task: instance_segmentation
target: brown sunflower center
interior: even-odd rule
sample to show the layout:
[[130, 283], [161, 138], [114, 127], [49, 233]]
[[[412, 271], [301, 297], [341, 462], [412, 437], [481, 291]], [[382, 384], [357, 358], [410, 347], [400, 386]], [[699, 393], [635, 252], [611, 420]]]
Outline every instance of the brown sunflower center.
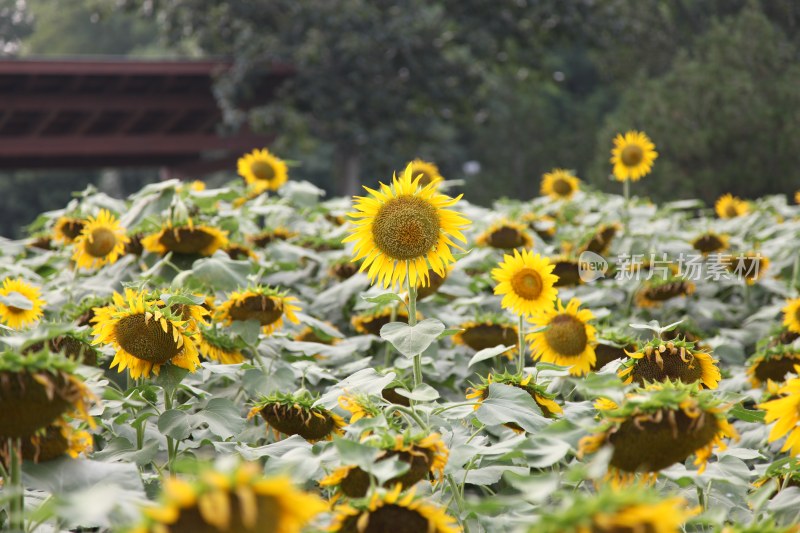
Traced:
[[71, 240], [73, 240], [78, 236], [79, 236], [84, 226], [84, 222], [79, 220], [69, 220], [64, 223], [61, 227], [61, 232], [67, 237]]
[[687, 295], [691, 293], [691, 286], [686, 282], [681, 280], [646, 288], [645, 293], [645, 299], [656, 302], [663, 302], [678, 297]]
[[271, 181], [275, 176], [275, 171], [272, 165], [267, 162], [261, 161], [256, 161], [251, 164], [250, 170], [253, 174], [258, 180], [267, 181]]
[[629, 144], [622, 150], [621, 155], [621, 160], [624, 165], [628, 167], [633, 167], [641, 163], [644, 157], [644, 153], [641, 147], [637, 145]]
[[404, 195], [389, 200], [381, 206], [373, 221], [372, 234], [377, 247], [388, 256], [396, 260], [410, 260], [425, 257], [438, 242], [440, 233], [440, 222], [436, 207], [424, 199], [410, 195]]
[[543, 290], [543, 281], [541, 275], [536, 271], [530, 268], [522, 268], [512, 276], [510, 283], [515, 294], [524, 299], [529, 300], [534, 300], [539, 297]]
[[116, 236], [112, 229], [101, 227], [93, 230], [88, 240], [87, 238], [85, 250], [90, 256], [101, 258], [109, 254], [114, 248], [117, 242]]
[[568, 179], [562, 178], [557, 178], [553, 184], [553, 189], [555, 193], [559, 196], [566, 196], [570, 195], [573, 191], [572, 185]]
[[388, 504], [368, 513], [351, 517], [346, 520], [340, 529], [340, 533], [419, 533], [437, 530], [434, 525], [428, 523], [428, 519], [422, 516], [418, 512], [399, 505]]
[[794, 366], [800, 363], [800, 355], [796, 354], [787, 354], [782, 356], [769, 358], [759, 361], [753, 369], [754, 376], [761, 382], [765, 382], [769, 379], [778, 382], [783, 381], [788, 373], [794, 371]]
[[195, 254], [199, 253], [214, 242], [215, 236], [200, 228], [176, 228], [171, 231], [164, 231], [158, 242], [170, 251], [180, 254]]
[[307, 440], [314, 441], [327, 437], [335, 428], [334, 419], [326, 413], [306, 408], [299, 405], [287, 405], [279, 403], [273, 403], [265, 406], [259, 413], [270, 426], [281, 433], [288, 435], [299, 435]]
[[[390, 459], [395, 459], [409, 464], [410, 468], [405, 474], [393, 478], [385, 482], [383, 486], [390, 488], [399, 482], [404, 489], [412, 486], [423, 479], [428, 475], [434, 457], [430, 450], [424, 449], [423, 450], [403, 451], [390, 451], [379, 458], [378, 462]], [[345, 495], [352, 498], [361, 498], [367, 494], [370, 484], [369, 474], [357, 467], [350, 470], [345, 478], [341, 481], [340, 486]]]
[[602, 524], [592, 523], [591, 529], [591, 533], [657, 533], [658, 531], [657, 526], [650, 522], [648, 517], [642, 517], [634, 525], [627, 525], [630, 523], [630, 519], [626, 517], [623, 519], [626, 525], [615, 524], [614, 523], [606, 524]]
[[52, 423], [80, 397], [81, 393], [72, 379], [62, 373], [53, 375], [48, 372], [39, 372], [35, 374], [27, 372], [13, 372], [5, 371], [0, 373], [0, 433], [0, 437], [21, 438], [29, 438], [38, 430]]
[[554, 268], [553, 272], [558, 278], [554, 285], [558, 287], [579, 285], [581, 281], [579, 266], [577, 262], [569, 260], [562, 260], [554, 263]]
[[645, 356], [637, 361], [632, 372], [633, 380], [640, 384], [644, 382], [662, 382], [666, 380], [679, 380], [685, 383], [701, 381], [703, 370], [700, 360], [686, 353], [686, 362], [677, 351], [667, 350], [657, 355]]
[[731, 218], [737, 217], [739, 214], [738, 210], [735, 204], [733, 203], [729, 203], [726, 207], [724, 211], [726, 217]]
[[232, 319], [240, 321], [253, 320], [258, 320], [263, 327], [272, 324], [281, 318], [283, 314], [283, 308], [280, 302], [276, 302], [272, 297], [264, 295], [251, 295], [231, 307], [229, 313]]
[[499, 324], [479, 324], [465, 329], [462, 333], [461, 336], [465, 344], [476, 351], [501, 345], [515, 345], [517, 341], [517, 333], [513, 328]]
[[524, 235], [514, 227], [506, 226], [502, 226], [491, 232], [487, 240], [488, 244], [494, 248], [503, 249], [512, 249], [525, 245], [525, 240]]
[[[235, 494], [222, 493], [222, 498], [228, 500], [227, 505], [230, 513], [226, 527], [221, 529], [209, 521], [219, 519], [218, 515], [209, 513], [208, 508], [201, 510], [203, 504], [180, 510], [180, 515], [175, 523], [169, 525], [169, 531], [173, 533], [218, 533], [222, 531], [227, 531], [241, 533], [276, 533], [278, 525], [282, 522], [282, 510], [278, 501], [272, 496], [254, 494], [246, 495], [251, 489], [243, 488]], [[242, 496], [252, 500], [248, 502], [242, 501]], [[209, 494], [200, 497], [210, 498]], [[251, 507], [255, 503], [255, 508]]]
[[697, 250], [703, 253], [709, 253], [723, 249], [724, 243], [718, 236], [711, 234], [705, 234], [695, 240], [693, 247]]
[[139, 359], [156, 364], [163, 364], [179, 354], [181, 350], [174, 338], [174, 326], [167, 320], [166, 332], [160, 321], [151, 316], [147, 318], [144, 314], [139, 313], [120, 318], [114, 327], [115, 338], [117, 342], [126, 352]]
[[588, 340], [585, 324], [577, 318], [568, 314], [557, 314], [550, 322], [548, 328], [545, 332], [545, 338], [549, 346], [563, 356], [576, 356], [581, 354], [585, 350]]

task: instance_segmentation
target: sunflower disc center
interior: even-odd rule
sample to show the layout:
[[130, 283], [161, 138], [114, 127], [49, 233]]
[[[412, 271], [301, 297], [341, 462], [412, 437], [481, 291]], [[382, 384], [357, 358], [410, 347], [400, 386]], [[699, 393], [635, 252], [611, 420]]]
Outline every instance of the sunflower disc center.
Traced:
[[121, 318], [115, 326], [114, 331], [117, 342], [125, 351], [137, 358], [155, 364], [163, 364], [179, 354], [181, 350], [173, 338], [174, 326], [167, 321], [167, 332], [163, 330], [160, 322], [153, 317], [146, 319], [144, 314], [139, 313]]
[[109, 254], [114, 248], [117, 242], [115, 234], [111, 229], [105, 228], [98, 228], [93, 230], [89, 240], [87, 240], [86, 251], [90, 256], [101, 258]]
[[246, 298], [241, 302], [231, 307], [229, 314], [233, 319], [238, 321], [257, 320], [264, 326], [270, 325], [280, 319], [283, 314], [283, 308], [269, 296], [255, 295]]
[[621, 159], [623, 164], [628, 167], [632, 167], [638, 165], [643, 159], [644, 153], [641, 147], [637, 145], [627, 145], [622, 151], [621, 155]]
[[258, 179], [264, 181], [271, 181], [275, 176], [275, 171], [272, 165], [266, 162], [261, 161], [257, 161], [252, 163], [250, 169], [254, 176]]
[[723, 242], [718, 238], [714, 235], [704, 235], [697, 239], [695, 243], [694, 248], [701, 252], [708, 253], [716, 251], [723, 247]]
[[559, 178], [554, 181], [553, 185], [553, 189], [557, 195], [562, 196], [567, 196], [573, 192], [572, 186], [568, 180], [561, 178]]
[[[418, 513], [418, 512], [396, 504], [387, 504], [369, 513], [365, 529], [352, 529], [353, 532], [366, 533], [418, 533], [432, 530], [427, 519]], [[351, 529], [344, 529], [349, 533]]]
[[549, 346], [563, 356], [576, 356], [581, 354], [585, 350], [588, 340], [584, 323], [572, 315], [566, 314], [559, 314], [554, 317], [549, 324], [548, 328], [545, 332], [545, 338]]
[[504, 326], [499, 324], [483, 324], [467, 328], [461, 335], [466, 345], [473, 349], [478, 351], [487, 348], [491, 348], [500, 345], [514, 345], [517, 341], [517, 333], [513, 328]]
[[732, 218], [737, 217], [738, 215], [738, 211], [735, 205], [731, 204], [730, 203], [727, 207], [726, 205], [725, 213], [727, 217]]
[[84, 222], [75, 220], [66, 222], [62, 228], [62, 233], [72, 240], [79, 236], [84, 226]]
[[513, 227], [503, 226], [492, 232], [489, 237], [488, 242], [492, 247], [502, 249], [512, 249], [524, 245], [525, 241], [522, 234]]
[[164, 232], [159, 241], [164, 247], [173, 252], [180, 254], [197, 254], [212, 243], [215, 237], [201, 229], [178, 228], [171, 231]]
[[534, 300], [538, 298], [542, 292], [543, 288], [543, 281], [540, 274], [531, 268], [523, 268], [511, 277], [510, 282], [515, 293], [519, 296], [527, 300]]
[[381, 206], [373, 221], [372, 232], [376, 246], [388, 256], [396, 260], [407, 260], [423, 258], [435, 247], [438, 242], [440, 234], [440, 222], [436, 207], [424, 199], [409, 195], [406, 195], [391, 199]]

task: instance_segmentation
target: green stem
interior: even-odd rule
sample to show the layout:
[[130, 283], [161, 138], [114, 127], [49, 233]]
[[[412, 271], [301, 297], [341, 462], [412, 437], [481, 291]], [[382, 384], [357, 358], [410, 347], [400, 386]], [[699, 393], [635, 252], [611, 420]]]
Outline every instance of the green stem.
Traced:
[[390, 406], [385, 410], [384, 415], [386, 419], [389, 419], [392, 412], [399, 411], [405, 414], [410, 417], [419, 425], [421, 429], [428, 431], [431, 429], [428, 424], [423, 421], [417, 412], [412, 409], [402, 406], [394, 404]]
[[[464, 511], [464, 506], [463, 495], [460, 489], [451, 475], [447, 475], [447, 480], [453, 494], [456, 505], [458, 509], [460, 515], [462, 515]], [[464, 529], [464, 533], [469, 533], [469, 528], [468, 524], [463, 520], [462, 523]], [[458, 517], [461, 522], [460, 516]]]
[[10, 486], [11, 498], [9, 506], [10, 516], [10, 530], [14, 532], [20, 532], [24, 531], [24, 488], [22, 484], [21, 443], [21, 439], [14, 439], [8, 438]]
[[[392, 344], [389, 342], [384, 342], [384, 367], [387, 368], [390, 366], [390, 358], [392, 351]], [[393, 302], [391, 309], [390, 322], [395, 322], [397, 319], [397, 304]]]
[[522, 314], [520, 313], [518, 323], [518, 348], [519, 350], [517, 366], [517, 373], [521, 376], [524, 370], [525, 362], [525, 355], [524, 332], [524, 319]]
[[[408, 291], [408, 316], [409, 314], [408, 321], [409, 326], [415, 326], [417, 322], [416, 317], [416, 310], [417, 290], [416, 285], [412, 286], [410, 279], [410, 265], [407, 265], [407, 272], [406, 279]], [[421, 360], [422, 354], [415, 354], [413, 360], [413, 371], [414, 387], [417, 387], [423, 383], [422, 364]]]
[[[177, 448], [176, 443], [172, 437], [166, 435], [168, 456], [168, 468], [170, 475], [173, 475], [173, 467], [177, 454]], [[163, 390], [164, 396], [164, 401], [165, 411], [172, 409], [173, 399], [171, 393], [165, 389]]]
[[625, 201], [626, 206], [626, 210], [630, 199], [630, 180], [627, 179], [623, 181], [623, 193]]

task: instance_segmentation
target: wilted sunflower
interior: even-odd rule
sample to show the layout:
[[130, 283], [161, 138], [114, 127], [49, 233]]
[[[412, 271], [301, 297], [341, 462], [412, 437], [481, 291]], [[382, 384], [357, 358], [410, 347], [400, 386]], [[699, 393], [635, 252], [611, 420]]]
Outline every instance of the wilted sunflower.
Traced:
[[726, 437], [738, 438], [736, 431], [727, 421], [726, 409], [711, 391], [699, 389], [697, 384], [683, 384], [679, 382], [664, 382], [650, 385], [645, 389], [629, 394], [621, 406], [608, 402], [608, 408], [599, 411], [601, 423], [594, 434], [582, 438], [579, 444], [579, 456], [594, 453], [607, 444], [613, 448], [607, 477], [617, 485], [631, 483], [638, 474], [643, 474], [645, 480], [654, 480], [660, 470], [685, 460], [693, 454], [697, 455], [694, 463], [702, 472], [715, 447], [722, 451], [727, 447], [722, 439]]
[[651, 488], [642, 486], [617, 488], [605, 486], [595, 494], [577, 493], [556, 510], [545, 510], [539, 522], [529, 530], [529, 533], [681, 533], [683, 525], [687, 520], [700, 512], [701, 508], [690, 508], [686, 500], [681, 497], [664, 498], [659, 492]]
[[571, 375], [584, 375], [596, 364], [596, 356], [594, 347], [596, 332], [595, 327], [588, 322], [595, 317], [589, 309], [579, 310], [580, 300], [572, 298], [565, 308], [559, 298], [556, 307], [544, 308], [529, 318], [529, 322], [536, 328], [546, 328], [540, 331], [535, 331], [526, 335], [526, 340], [530, 345], [534, 359], [567, 367]]
[[[489, 394], [489, 385], [497, 383], [520, 388], [529, 394], [541, 410], [543, 415], [548, 418], [554, 418], [564, 412], [561, 406], [555, 402], [555, 395], [548, 393], [545, 387], [536, 383], [531, 375], [524, 377], [519, 374], [506, 373], [490, 373], [487, 378], [482, 378], [480, 383], [467, 389], [466, 399], [477, 401], [473, 408], [477, 410]], [[525, 431], [515, 423], [504, 424], [517, 433]]]
[[201, 326], [198, 333], [196, 340], [199, 352], [205, 359], [216, 361], [222, 364], [237, 364], [241, 363], [245, 360], [238, 342], [231, 336], [216, 328]]
[[639, 384], [677, 380], [687, 383], [699, 382], [709, 389], [716, 389], [721, 378], [721, 374], [711, 354], [696, 349], [694, 343], [684, 340], [667, 341], [660, 339], [653, 339], [645, 344], [640, 351], [629, 353], [630, 359], [620, 367], [619, 374], [620, 378], [624, 379], [626, 384], [634, 382]]
[[529, 315], [552, 306], [558, 292], [554, 285], [558, 278], [552, 274], [554, 267], [547, 258], [526, 250], [520, 252], [514, 249], [513, 256], [504, 254], [504, 261], [492, 270], [492, 278], [499, 283], [494, 289], [494, 294], [503, 296], [501, 304], [503, 308], [508, 309], [519, 315]]
[[280, 226], [272, 229], [268, 229], [260, 233], [246, 237], [252, 245], [259, 247], [266, 247], [269, 243], [280, 240], [287, 240], [298, 235], [299, 234], [286, 228]]
[[266, 190], [276, 191], [288, 181], [288, 168], [285, 162], [274, 155], [265, 148], [260, 150], [256, 149], [249, 153], [238, 159], [237, 165], [239, 174], [254, 191], [257, 195]]
[[40, 289], [27, 283], [20, 278], [14, 279], [6, 278], [0, 288], [0, 321], [7, 326], [14, 329], [19, 329], [34, 324], [40, 320], [43, 315], [42, 307], [47, 303], [40, 296]]
[[793, 346], [799, 335], [785, 329], [781, 334], [770, 337], [758, 343], [756, 353], [748, 360], [747, 373], [753, 387], [759, 387], [771, 381], [780, 383], [784, 381], [787, 374], [794, 371], [796, 365], [800, 365], [800, 349]]
[[605, 329], [599, 332], [595, 349], [596, 361], [591, 370], [598, 370], [615, 360], [628, 358], [628, 352], [632, 353], [638, 351], [639, 342], [635, 338], [614, 330]]
[[260, 285], [240, 291], [235, 291], [230, 294], [229, 299], [217, 309], [218, 319], [229, 324], [235, 321], [257, 320], [262, 326], [265, 334], [270, 335], [283, 326], [284, 318], [295, 325], [300, 322], [294, 313], [302, 309], [296, 304], [297, 298], [289, 296], [275, 288]]
[[654, 308], [659, 307], [668, 301], [677, 298], [689, 296], [693, 294], [696, 287], [693, 282], [677, 277], [671, 277], [664, 279], [653, 277], [645, 282], [640, 289], [636, 292], [635, 299], [637, 306], [644, 308]]
[[258, 260], [258, 257], [250, 247], [242, 244], [229, 242], [227, 246], [223, 250], [232, 260]]
[[[776, 421], [769, 434], [768, 442], [774, 442], [789, 434], [780, 451], [789, 451], [793, 457], [800, 455], [800, 378], [792, 378], [777, 390], [779, 398], [758, 404], [757, 408], [766, 410], [765, 422], [769, 424]], [[795, 367], [795, 373], [800, 373], [800, 367]]]
[[748, 210], [748, 204], [737, 197], [733, 196], [730, 194], [725, 194], [718, 199], [715, 204], [715, 210], [719, 218], [727, 219], [734, 218], [747, 214]]
[[784, 315], [783, 318], [783, 324], [789, 331], [800, 334], [800, 298], [793, 299], [787, 299], [786, 304], [782, 310]]
[[163, 255], [170, 251], [176, 254], [208, 256], [228, 245], [227, 232], [212, 226], [202, 225], [194, 225], [190, 220], [184, 225], [174, 226], [170, 223], [164, 226], [161, 230], [142, 239], [142, 245], [148, 252]]
[[60, 217], [56, 222], [53, 228], [53, 239], [58, 242], [69, 244], [73, 242], [81, 233], [85, 224], [84, 220], [78, 218], [66, 217]]
[[345, 258], [333, 262], [328, 270], [330, 276], [341, 281], [348, 279], [359, 272], [360, 265]]
[[457, 524], [455, 519], [446, 514], [445, 510], [423, 499], [416, 498], [414, 489], [401, 496], [402, 487], [398, 484], [390, 491], [378, 489], [368, 501], [352, 501], [347, 505], [337, 506], [334, 510], [334, 519], [327, 531], [333, 533], [460, 533], [462, 530]]
[[422, 278], [424, 286], [428, 284], [429, 268], [443, 276], [448, 264], [455, 262], [450, 246], [460, 249], [452, 240], [467, 241], [461, 230], [471, 222], [457, 212], [446, 208], [456, 205], [462, 196], [451, 198], [438, 192], [434, 183], [420, 188], [419, 177], [414, 177], [408, 166], [400, 178], [394, 177], [391, 187], [381, 183], [381, 191], [365, 188], [371, 195], [367, 197], [354, 197], [354, 211], [348, 214], [355, 226], [343, 242], [355, 241], [353, 261], [364, 260], [360, 270], [367, 271], [372, 283], [380, 282], [386, 287], [401, 284], [407, 274], [411, 285], [416, 287], [418, 278]]
[[615, 224], [602, 224], [592, 235], [582, 248], [582, 251], [589, 251], [600, 255], [604, 255], [608, 252], [613, 240], [620, 228], [619, 224], [613, 223]]
[[260, 414], [277, 438], [278, 434], [293, 435], [299, 435], [310, 442], [314, 442], [325, 439], [330, 440], [334, 434], [341, 434], [341, 428], [346, 425], [343, 419], [336, 414], [320, 406], [314, 406], [316, 399], [308, 394], [297, 395], [277, 393], [262, 398], [254, 404], [248, 415], [248, 419], [253, 418], [256, 414]]
[[509, 250], [519, 248], [528, 248], [532, 247], [533, 243], [531, 236], [527, 233], [525, 225], [505, 219], [494, 223], [485, 231], [476, 238], [476, 243], [481, 246], [486, 246], [502, 250]]
[[489, 315], [476, 321], [469, 321], [459, 325], [460, 331], [452, 337], [453, 343], [467, 346], [476, 351], [501, 345], [508, 346], [515, 346], [515, 348], [503, 353], [510, 359], [517, 350], [518, 336], [518, 328], [501, 317]]
[[[390, 305], [378, 306], [370, 310], [354, 316], [351, 319], [351, 324], [358, 333], [363, 334], [370, 334], [379, 336], [382, 327], [392, 321], [392, 309]], [[395, 321], [408, 321], [408, 313], [403, 305], [396, 310]], [[421, 320], [422, 316], [418, 310], [416, 319]]]
[[691, 243], [692, 247], [706, 256], [726, 250], [729, 246], [729, 236], [718, 234], [712, 231], [709, 231], [696, 237]]
[[549, 197], [554, 200], [564, 200], [571, 199], [576, 192], [580, 190], [580, 180], [576, 177], [572, 171], [559, 168], [555, 168], [550, 172], [544, 174], [542, 179], [540, 193]]
[[419, 184], [421, 187], [425, 187], [431, 184], [437, 184], [445, 179], [441, 175], [437, 166], [433, 163], [421, 160], [422, 159], [415, 159], [407, 164], [406, 170], [410, 172], [413, 180], [419, 177]]
[[79, 268], [85, 268], [89, 269], [116, 262], [119, 257], [124, 254], [125, 246], [129, 241], [124, 229], [119, 222], [109, 211], [102, 209], [96, 217], [89, 216], [80, 234], [75, 239], [73, 243], [74, 251], [72, 258]]
[[69, 359], [88, 366], [96, 366], [100, 352], [91, 345], [91, 338], [86, 330], [70, 330], [63, 333], [55, 333], [60, 330], [47, 331], [44, 337], [38, 336], [23, 344], [21, 351], [22, 355], [37, 353], [46, 347], [52, 353], [58, 353]]
[[299, 533], [313, 518], [328, 509], [327, 505], [317, 496], [297, 490], [290, 479], [286, 477], [265, 478], [261, 473], [261, 467], [253, 463], [245, 463], [230, 471], [221, 471], [205, 466], [194, 480], [188, 480], [176, 477], [165, 477], [163, 484], [163, 493], [158, 504], [144, 509], [144, 522], [130, 533], [265, 533]]
[[624, 136], [619, 133], [615, 138], [610, 161], [613, 165], [613, 174], [618, 181], [636, 181], [651, 172], [654, 160], [658, 157], [655, 146], [645, 132], [633, 131], [626, 132]]
[[116, 352], [110, 367], [118, 366], [118, 372], [123, 372], [127, 367], [132, 378], [149, 377], [151, 370], [154, 374], [159, 375], [161, 366], [169, 362], [193, 372], [200, 364], [194, 337], [197, 326], [191, 317], [187, 319], [172, 310], [160, 305], [156, 296], [148, 300], [145, 292], [138, 292], [126, 287], [124, 296], [115, 292], [111, 306], [95, 310], [95, 325], [92, 332], [95, 337], [93, 344], [111, 344]]

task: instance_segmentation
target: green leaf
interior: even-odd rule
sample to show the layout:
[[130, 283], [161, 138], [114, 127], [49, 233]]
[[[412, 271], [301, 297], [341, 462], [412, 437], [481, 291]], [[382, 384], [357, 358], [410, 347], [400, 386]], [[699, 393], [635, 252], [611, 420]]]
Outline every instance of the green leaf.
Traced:
[[179, 305], [199, 305], [203, 304], [205, 300], [202, 296], [198, 296], [189, 294], [175, 294], [163, 293], [159, 296], [166, 306]]
[[484, 424], [491, 426], [514, 423], [529, 432], [535, 432], [548, 424], [547, 419], [542, 416], [542, 412], [532, 397], [523, 389], [502, 384], [493, 383], [488, 386], [489, 394], [475, 413], [477, 419]]
[[411, 392], [399, 387], [394, 389], [397, 394], [408, 398], [412, 400], [423, 402], [428, 401], [433, 401], [441, 397], [438, 391], [428, 384], [422, 383]]
[[190, 417], [186, 412], [174, 409], [170, 409], [162, 413], [158, 421], [158, 429], [162, 434], [173, 438], [179, 441], [186, 439], [190, 434], [191, 430], [190, 425]]
[[377, 296], [362, 296], [362, 299], [368, 302], [383, 305], [394, 302], [404, 303], [404, 300], [398, 295], [392, 292], [388, 292]]
[[501, 345], [491, 348], [486, 348], [479, 351], [469, 360], [468, 366], [471, 366], [477, 363], [497, 356], [515, 347], [514, 345], [507, 346], [503, 345]]
[[156, 383], [163, 388], [166, 393], [173, 394], [180, 384], [184, 377], [188, 374], [188, 370], [171, 364], [169, 365], [163, 365], [159, 374], [156, 380]]
[[351, 464], [359, 467], [366, 471], [374, 464], [380, 452], [377, 448], [363, 444], [347, 439], [337, 437], [333, 439], [333, 443], [343, 464]]
[[440, 339], [451, 336], [455, 335], [464, 330], [461, 328], [448, 328], [443, 331], [438, 337], [438, 339]]
[[240, 415], [238, 407], [230, 400], [225, 398], [214, 398], [209, 401], [205, 407], [191, 417], [194, 424], [204, 423], [208, 424], [209, 430], [216, 435], [224, 439], [227, 439], [241, 432], [245, 426], [245, 419]]
[[413, 326], [400, 322], [394, 322], [384, 325], [381, 329], [380, 333], [382, 338], [388, 341], [401, 353], [407, 357], [412, 357], [423, 352], [430, 346], [445, 329], [444, 323], [436, 319], [426, 319]]
[[255, 320], [240, 321], [236, 320], [231, 323], [230, 331], [235, 334], [243, 341], [250, 346], [254, 346], [258, 344], [259, 337], [261, 329], [261, 325], [259, 321]]
[[765, 411], [757, 410], [749, 410], [745, 408], [740, 404], [738, 404], [729, 411], [729, 414], [745, 422], [758, 423], [763, 423], [765, 418]]
[[246, 287], [248, 283], [247, 276], [250, 272], [251, 266], [249, 261], [236, 261], [229, 259], [227, 255], [223, 252], [217, 252], [214, 256], [207, 258], [197, 260], [193, 265], [192, 271], [195, 278], [205, 285], [213, 287], [217, 290], [223, 290], [228, 291], [235, 290], [241, 287]]
[[33, 309], [33, 302], [20, 293], [12, 291], [7, 295], [4, 296], [0, 295], [0, 302], [9, 307], [25, 310], [29, 310]]

